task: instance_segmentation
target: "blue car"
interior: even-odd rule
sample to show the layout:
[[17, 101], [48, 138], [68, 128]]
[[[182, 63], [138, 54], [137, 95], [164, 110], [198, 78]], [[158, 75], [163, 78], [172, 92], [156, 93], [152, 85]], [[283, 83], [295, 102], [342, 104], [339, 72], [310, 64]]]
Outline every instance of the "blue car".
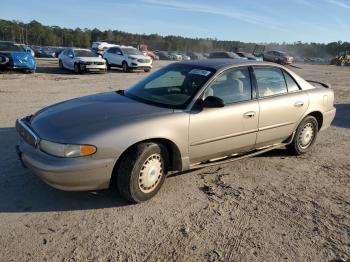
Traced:
[[6, 41], [0, 41], [0, 70], [7, 69], [20, 69], [25, 70], [31, 72], [35, 72], [36, 68], [36, 60], [33, 56], [29, 49], [26, 49], [19, 45], [14, 42]]

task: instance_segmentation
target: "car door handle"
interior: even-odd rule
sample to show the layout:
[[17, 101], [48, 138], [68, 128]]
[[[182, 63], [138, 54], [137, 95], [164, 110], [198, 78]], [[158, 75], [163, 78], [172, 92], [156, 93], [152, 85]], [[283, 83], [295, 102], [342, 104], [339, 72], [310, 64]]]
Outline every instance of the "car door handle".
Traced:
[[255, 116], [255, 112], [254, 111], [250, 111], [243, 114], [244, 119], [245, 118], [253, 118]]
[[295, 102], [294, 106], [297, 107], [301, 107], [305, 104], [304, 103], [303, 101], [299, 101]]

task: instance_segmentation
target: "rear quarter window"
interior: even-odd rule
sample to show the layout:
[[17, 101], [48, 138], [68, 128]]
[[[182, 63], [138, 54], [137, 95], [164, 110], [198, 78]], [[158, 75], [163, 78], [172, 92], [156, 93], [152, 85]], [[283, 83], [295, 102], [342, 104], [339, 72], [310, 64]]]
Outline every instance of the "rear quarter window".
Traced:
[[283, 71], [285, 78], [288, 90], [288, 92], [293, 92], [298, 91], [300, 90], [298, 85], [292, 77], [285, 71]]

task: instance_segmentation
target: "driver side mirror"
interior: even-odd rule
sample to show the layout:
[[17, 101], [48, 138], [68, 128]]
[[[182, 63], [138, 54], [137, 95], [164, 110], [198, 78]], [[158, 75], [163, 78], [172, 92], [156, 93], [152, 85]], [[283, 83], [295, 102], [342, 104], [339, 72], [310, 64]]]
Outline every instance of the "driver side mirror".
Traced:
[[69, 54], [68, 57], [73, 58], [75, 56], [73, 54]]
[[118, 55], [122, 55], [122, 53], [120, 52], [115, 53]]
[[213, 96], [208, 96], [202, 103], [202, 107], [205, 108], [220, 108], [225, 106], [224, 102], [221, 98]]

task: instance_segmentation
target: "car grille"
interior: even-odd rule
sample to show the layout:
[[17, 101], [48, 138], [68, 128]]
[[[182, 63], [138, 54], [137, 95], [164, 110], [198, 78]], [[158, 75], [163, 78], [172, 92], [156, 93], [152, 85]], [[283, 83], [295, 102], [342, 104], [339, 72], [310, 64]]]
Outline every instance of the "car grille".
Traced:
[[85, 65], [104, 65], [104, 62], [85, 62]]
[[146, 59], [138, 59], [137, 61], [140, 63], [148, 63], [152, 60]]

